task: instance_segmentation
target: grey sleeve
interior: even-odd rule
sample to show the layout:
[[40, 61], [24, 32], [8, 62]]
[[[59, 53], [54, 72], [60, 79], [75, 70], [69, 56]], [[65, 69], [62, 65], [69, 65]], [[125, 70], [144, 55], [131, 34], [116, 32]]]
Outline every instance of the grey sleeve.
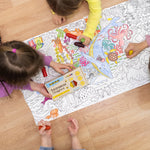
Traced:
[[39, 150], [54, 150], [54, 148], [52, 147], [43, 147], [41, 146]]

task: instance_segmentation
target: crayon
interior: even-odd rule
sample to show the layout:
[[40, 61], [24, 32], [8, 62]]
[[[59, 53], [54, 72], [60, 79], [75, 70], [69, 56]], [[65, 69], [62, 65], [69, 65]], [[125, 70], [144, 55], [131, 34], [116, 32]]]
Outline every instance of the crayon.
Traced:
[[[51, 126], [46, 125], [45, 131], [46, 130], [50, 130], [51, 128]], [[39, 126], [39, 131], [42, 127], [44, 126]]]
[[130, 50], [129, 53], [129, 55], [132, 55], [133, 54], [133, 50]]
[[28, 41], [28, 42], [31, 47], [35, 45], [34, 41], [32, 40]]
[[58, 43], [58, 48], [60, 49], [58, 49], [61, 54], [63, 51], [61, 40], [59, 38]]
[[67, 35], [68, 37], [73, 39], [77, 39], [77, 36], [70, 33], [66, 33], [66, 37]]
[[43, 76], [46, 77], [47, 77], [47, 73], [45, 67], [43, 67], [42, 70]]
[[75, 42], [74, 45], [80, 47], [84, 48], [85, 46], [85, 45], [81, 43], [83, 42]]
[[81, 38], [81, 41], [82, 43], [86, 41], [85, 40], [84, 38]]

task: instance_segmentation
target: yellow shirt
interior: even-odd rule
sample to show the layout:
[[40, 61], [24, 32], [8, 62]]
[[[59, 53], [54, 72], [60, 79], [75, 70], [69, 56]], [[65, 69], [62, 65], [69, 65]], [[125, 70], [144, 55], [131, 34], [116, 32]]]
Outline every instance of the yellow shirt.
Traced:
[[101, 17], [101, 1], [99, 0], [85, 0], [88, 2], [89, 8], [89, 14], [87, 23], [86, 28], [83, 33], [83, 35], [84, 35], [91, 38], [92, 39], [93, 39], [95, 31], [96, 31], [97, 26], [99, 23], [99, 21]]
[[[89, 12], [90, 10], [87, 23], [86, 28], [83, 33], [83, 35], [84, 35], [91, 38], [91, 40], [93, 39], [95, 31], [96, 31], [97, 26], [99, 23], [99, 21], [101, 17], [101, 1], [99, 0], [85, 0], [88, 2], [89, 8]], [[52, 11], [51, 9], [52, 14], [56, 14]]]

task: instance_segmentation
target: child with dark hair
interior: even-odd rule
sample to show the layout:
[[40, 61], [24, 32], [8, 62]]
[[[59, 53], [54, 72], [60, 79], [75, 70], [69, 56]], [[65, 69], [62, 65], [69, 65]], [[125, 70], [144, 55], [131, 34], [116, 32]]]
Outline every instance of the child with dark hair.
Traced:
[[[125, 52], [128, 58], [130, 58], [130, 59], [138, 55], [139, 53], [145, 49], [145, 48], [150, 47], [150, 35], [146, 35], [145, 38], [145, 40], [139, 43], [129, 43], [129, 44], [125, 50]], [[129, 51], [133, 50], [131, 51], [133, 51], [132, 55], [129, 55]], [[149, 67], [148, 65], [150, 71], [150, 59], [149, 61]]]
[[10, 96], [10, 95], [14, 89], [25, 89], [33, 91], [37, 91], [47, 97], [51, 97], [51, 96], [47, 91], [43, 84], [35, 83], [35, 82], [31, 80], [31, 77], [35, 76], [40, 70], [44, 65], [50, 66], [54, 68], [58, 73], [64, 74], [64, 72], [60, 69], [66, 69], [71, 70], [71, 66], [72, 68], [74, 66], [70, 64], [59, 64], [53, 61], [51, 56], [46, 56], [38, 52], [31, 47], [24, 43], [19, 41], [13, 41], [2, 43], [0, 37], [0, 97]]
[[[66, 20], [66, 16], [70, 15], [75, 12], [74, 11], [78, 9], [81, 4], [84, 0], [47, 0], [47, 1], [49, 5], [52, 10], [53, 17], [53, 21], [57, 24], [61, 24], [62, 23]], [[82, 43], [85, 45], [88, 45], [93, 38], [98, 24], [101, 17], [101, 1], [99, 0], [85, 0], [88, 2], [89, 8], [89, 15], [86, 27], [83, 34], [79, 37], [79, 39], [80, 41], [83, 37], [85, 40], [86, 41]]]

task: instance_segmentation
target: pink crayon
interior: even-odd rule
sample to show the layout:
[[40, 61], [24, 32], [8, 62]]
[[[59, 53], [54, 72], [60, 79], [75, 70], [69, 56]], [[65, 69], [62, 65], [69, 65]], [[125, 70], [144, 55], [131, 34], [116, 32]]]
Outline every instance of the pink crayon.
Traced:
[[29, 40], [31, 41], [28, 41], [29, 45], [35, 49], [36, 49], [36, 45], [33, 40]]

